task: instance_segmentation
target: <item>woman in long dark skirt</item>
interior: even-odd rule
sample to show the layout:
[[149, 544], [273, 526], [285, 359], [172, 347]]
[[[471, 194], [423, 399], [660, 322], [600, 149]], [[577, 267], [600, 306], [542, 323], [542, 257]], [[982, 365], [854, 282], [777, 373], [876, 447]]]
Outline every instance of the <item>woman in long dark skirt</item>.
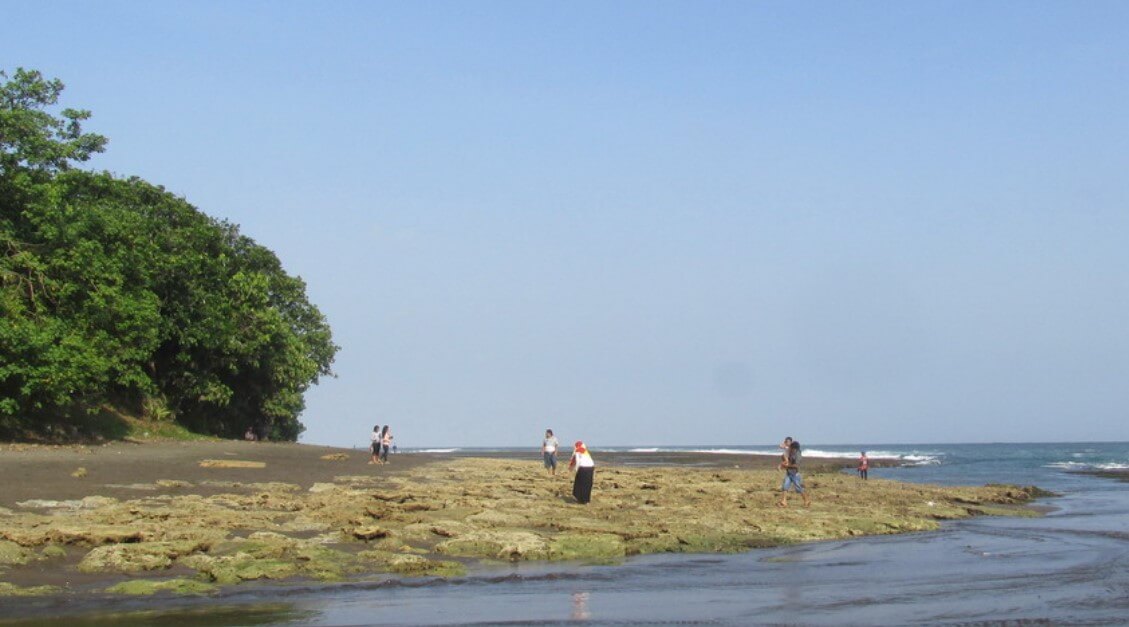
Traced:
[[574, 450], [569, 466], [570, 470], [575, 470], [576, 474], [574, 479], [573, 494], [579, 504], [586, 504], [590, 502], [594, 476], [594, 462], [587, 448], [582, 441], [577, 441], [574, 446]]

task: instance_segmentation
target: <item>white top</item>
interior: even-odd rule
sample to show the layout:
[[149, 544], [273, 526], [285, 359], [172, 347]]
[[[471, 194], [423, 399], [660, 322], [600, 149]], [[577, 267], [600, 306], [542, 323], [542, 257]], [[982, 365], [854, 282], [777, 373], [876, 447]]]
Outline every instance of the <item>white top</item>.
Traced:
[[584, 453], [574, 453], [573, 456], [576, 467], [594, 467], [594, 459], [586, 452]]
[[372, 442], [376, 442], [380, 440], [380, 433], [377, 431], [373, 431], [371, 434], [370, 439]]
[[543, 448], [544, 452], [549, 453], [555, 453], [559, 445], [558, 439], [554, 436], [551, 436], [544, 439], [543, 444]]

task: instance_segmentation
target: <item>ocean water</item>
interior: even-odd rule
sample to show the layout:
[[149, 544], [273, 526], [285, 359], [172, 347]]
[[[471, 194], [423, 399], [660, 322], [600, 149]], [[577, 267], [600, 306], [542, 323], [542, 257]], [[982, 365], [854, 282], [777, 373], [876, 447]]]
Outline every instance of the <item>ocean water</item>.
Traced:
[[[941, 531], [827, 542], [754, 551], [738, 555], [665, 555], [637, 557], [617, 566], [519, 564], [502, 566], [452, 580], [416, 580], [294, 588], [269, 593], [248, 589], [203, 604], [190, 602], [165, 610], [89, 612], [66, 619], [67, 625], [453, 625], [460, 624], [505, 625], [586, 624], [821, 625], [1124, 625], [1129, 624], [1129, 483], [1079, 472], [1129, 469], [1129, 443], [1070, 443], [1058, 444], [903, 445], [809, 446], [806, 457], [855, 457], [864, 449], [872, 459], [899, 459], [907, 466], [871, 469], [871, 477], [954, 485], [1005, 483], [1036, 485], [1062, 495], [1042, 502], [1054, 509], [1042, 518], [983, 518], [945, 523]], [[687, 447], [667, 449], [776, 454], [774, 446], [752, 447]]]

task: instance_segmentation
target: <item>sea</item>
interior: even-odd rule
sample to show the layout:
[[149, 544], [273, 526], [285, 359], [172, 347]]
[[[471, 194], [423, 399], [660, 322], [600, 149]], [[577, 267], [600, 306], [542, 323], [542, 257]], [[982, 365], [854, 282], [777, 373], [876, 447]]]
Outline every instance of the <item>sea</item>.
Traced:
[[[727, 555], [648, 555], [614, 565], [519, 563], [480, 569], [463, 578], [419, 579], [235, 591], [204, 602], [179, 602], [159, 610], [140, 603], [69, 616], [68, 627], [115, 625], [578, 625], [1129, 625], [1129, 481], [1129, 443], [978, 444], [809, 446], [804, 457], [856, 458], [864, 449], [872, 460], [897, 460], [901, 466], [871, 468], [870, 478], [952, 485], [1003, 483], [1037, 486], [1058, 495], [1037, 501], [1048, 513], [1038, 518], [983, 517], [945, 523], [939, 531], [805, 544]], [[643, 452], [692, 451], [738, 454], [778, 454], [776, 446], [621, 448], [617, 450]], [[35, 620], [15, 624], [63, 624], [57, 621]]]

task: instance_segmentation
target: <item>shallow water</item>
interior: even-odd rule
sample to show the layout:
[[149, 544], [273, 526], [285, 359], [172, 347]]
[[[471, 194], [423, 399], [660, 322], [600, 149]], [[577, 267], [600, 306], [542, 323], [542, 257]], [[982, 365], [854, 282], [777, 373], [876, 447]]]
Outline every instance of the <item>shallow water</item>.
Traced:
[[[210, 601], [169, 601], [186, 605], [163, 612], [92, 611], [66, 619], [66, 625], [340, 625], [545, 624], [587, 622], [593, 624], [788, 624], [835, 625], [897, 624], [1124, 625], [1129, 615], [1129, 484], [1070, 472], [1059, 461], [1096, 465], [1129, 461], [1128, 445], [999, 445], [982, 450], [972, 447], [934, 447], [940, 461], [922, 467], [872, 470], [870, 476], [945, 483], [1011, 482], [1038, 485], [1064, 494], [1046, 502], [1057, 509], [1042, 518], [983, 518], [949, 523], [939, 532], [818, 543], [731, 555], [671, 555], [638, 557], [618, 566], [524, 564], [503, 566], [461, 579], [359, 584], [268, 591], [248, 589]], [[64, 608], [25, 608], [44, 617], [16, 624], [62, 624], [62, 619], [45, 617]]]

